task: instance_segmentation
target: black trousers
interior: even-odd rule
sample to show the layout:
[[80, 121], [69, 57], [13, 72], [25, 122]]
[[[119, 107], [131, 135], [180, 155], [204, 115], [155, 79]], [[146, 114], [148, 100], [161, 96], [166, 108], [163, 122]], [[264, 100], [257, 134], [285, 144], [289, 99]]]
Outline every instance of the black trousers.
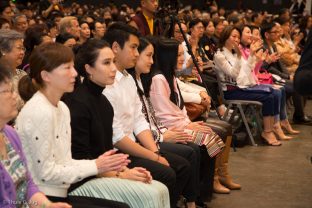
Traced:
[[89, 197], [79, 196], [68, 196], [65, 198], [59, 197], [47, 196], [50, 201], [55, 202], [65, 202], [71, 205], [72, 205], [73, 208], [130, 208], [130, 206], [124, 203], [115, 201], [98, 198]]
[[292, 96], [292, 98], [294, 106], [294, 111], [293, 118], [295, 119], [299, 119], [303, 118], [305, 114], [304, 111], [304, 98], [299, 93], [295, 91], [293, 84], [293, 82], [289, 80], [286, 80], [285, 88], [286, 94], [287, 98], [288, 97]]
[[162, 151], [164, 151], [176, 154], [177, 155], [182, 157], [187, 160], [190, 164], [190, 173], [191, 175], [182, 192], [183, 196], [187, 199], [188, 202], [191, 202], [196, 201], [197, 197], [199, 197], [200, 191], [199, 192], [200, 186], [199, 182], [200, 166], [200, 147], [197, 145], [193, 143], [181, 144], [177, 144], [165, 142], [159, 144], [161, 152]]
[[160, 151], [160, 154], [170, 163], [170, 167], [164, 165], [158, 162], [142, 158], [135, 157], [131, 156], [129, 158], [132, 162], [127, 166], [130, 168], [137, 167], [141, 167], [145, 168], [150, 171], [153, 178], [154, 179], [161, 182], [166, 185], [169, 191], [170, 197], [170, 201], [171, 207], [175, 207], [179, 197], [183, 192], [184, 188], [188, 182], [190, 178], [190, 165], [188, 161], [181, 157], [172, 153], [164, 151]]

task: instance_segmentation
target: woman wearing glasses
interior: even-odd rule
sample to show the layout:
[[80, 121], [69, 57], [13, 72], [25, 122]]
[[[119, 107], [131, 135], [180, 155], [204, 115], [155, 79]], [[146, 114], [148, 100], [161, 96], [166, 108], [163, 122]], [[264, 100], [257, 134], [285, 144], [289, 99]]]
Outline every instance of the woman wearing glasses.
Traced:
[[[25, 49], [23, 43], [23, 35], [20, 33], [13, 30], [0, 30], [0, 56], [6, 60], [10, 65], [12, 67], [13, 81], [13, 86], [17, 93], [18, 83], [19, 81], [22, 77], [26, 75], [26, 72], [19, 69], [18, 68], [22, 63], [25, 53]], [[17, 96], [18, 102], [17, 107], [19, 111], [23, 106], [23, 102], [19, 95]]]

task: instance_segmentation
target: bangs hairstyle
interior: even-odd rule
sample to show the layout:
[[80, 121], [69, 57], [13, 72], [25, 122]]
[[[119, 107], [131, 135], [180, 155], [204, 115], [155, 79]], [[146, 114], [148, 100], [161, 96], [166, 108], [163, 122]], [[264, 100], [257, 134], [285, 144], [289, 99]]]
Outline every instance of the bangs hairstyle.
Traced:
[[41, 45], [40, 45], [34, 49], [30, 57], [29, 61], [30, 71], [29, 76], [24, 76], [19, 82], [19, 91], [20, 95], [24, 101], [28, 101], [36, 92], [40, 88], [44, 87], [44, 82], [41, 76], [41, 72], [44, 71], [50, 72], [61, 65], [69, 62], [74, 61], [74, 55], [71, 49], [59, 43], [46, 43]]
[[218, 47], [222, 50], [222, 49], [225, 45], [226, 40], [231, 36], [232, 31], [236, 30], [236, 32], [237, 30], [241, 38], [241, 30], [239, 28], [232, 25], [228, 25], [230, 26], [226, 26], [220, 35], [219, 43]]
[[70, 62], [74, 60], [74, 55], [71, 49], [59, 43], [45, 43], [35, 48], [32, 53], [30, 57], [29, 63], [30, 67], [30, 72], [29, 76], [37, 82], [35, 83], [42, 87], [44, 83], [41, 76], [41, 72], [44, 71], [50, 72], [61, 65]]

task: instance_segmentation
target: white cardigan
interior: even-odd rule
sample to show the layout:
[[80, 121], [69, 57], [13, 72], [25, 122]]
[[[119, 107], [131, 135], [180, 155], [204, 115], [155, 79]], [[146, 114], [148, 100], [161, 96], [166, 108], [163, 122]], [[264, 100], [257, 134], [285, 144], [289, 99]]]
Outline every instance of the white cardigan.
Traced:
[[41, 92], [37, 92], [25, 105], [18, 116], [16, 122], [16, 129], [20, 137], [27, 160], [29, 169], [32, 175], [34, 181], [41, 191], [50, 196], [63, 197], [67, 197], [67, 190], [71, 184], [93, 175], [96, 175], [98, 172], [95, 160], [76, 160], [72, 159], [71, 148], [71, 138], [70, 115], [69, 109], [64, 103], [60, 101], [57, 107], [53, 106]]

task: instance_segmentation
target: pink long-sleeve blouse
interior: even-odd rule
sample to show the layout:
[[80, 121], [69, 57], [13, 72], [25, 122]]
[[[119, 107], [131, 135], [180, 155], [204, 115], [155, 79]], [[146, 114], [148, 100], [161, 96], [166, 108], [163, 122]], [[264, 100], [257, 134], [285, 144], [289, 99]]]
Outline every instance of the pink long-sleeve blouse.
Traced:
[[[169, 129], [184, 129], [191, 122], [187, 115], [187, 112], [184, 106], [182, 110], [175, 104], [170, 100], [170, 88], [168, 83], [166, 79], [162, 74], [158, 74], [153, 77], [150, 92], [150, 99], [154, 108], [157, 119], [162, 123]], [[176, 79], [174, 79], [174, 88], [175, 92], [179, 94], [179, 102], [181, 102], [180, 98], [181, 96], [177, 87]]]

